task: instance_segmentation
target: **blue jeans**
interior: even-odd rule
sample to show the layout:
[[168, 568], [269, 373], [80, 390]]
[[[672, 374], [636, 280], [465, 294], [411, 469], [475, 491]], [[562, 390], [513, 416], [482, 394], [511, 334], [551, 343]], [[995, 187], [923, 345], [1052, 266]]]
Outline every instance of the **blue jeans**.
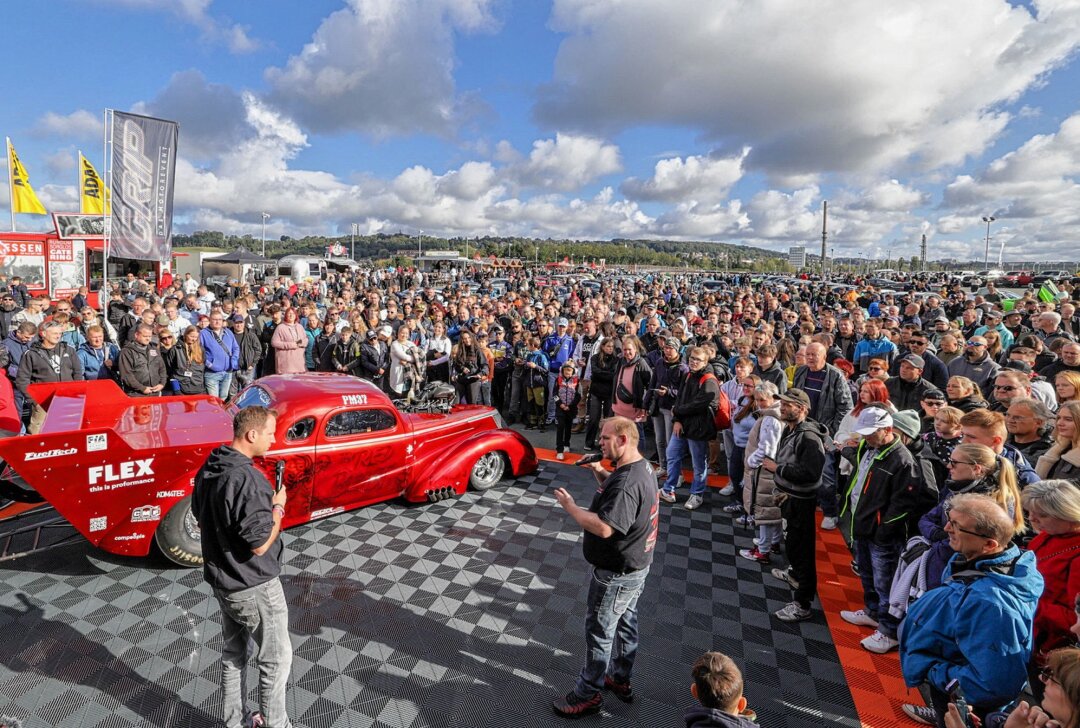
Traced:
[[205, 386], [208, 394], [213, 396], [217, 396], [224, 401], [228, 399], [232, 376], [232, 372], [225, 371], [223, 372], [205, 372], [204, 377]]
[[288, 608], [280, 581], [276, 578], [255, 587], [231, 592], [214, 590], [222, 615], [222, 676], [224, 720], [227, 728], [241, 728], [243, 722], [249, 644], [254, 644], [259, 675], [259, 702], [266, 728], [291, 728], [285, 705], [286, 688], [292, 661], [292, 653], [288, 625]]
[[745, 447], [736, 445], [733, 440], [733, 447], [728, 453], [728, 472], [730, 484], [734, 489], [732, 496], [732, 502], [742, 505], [743, 501], [743, 484], [745, 472]]
[[822, 482], [818, 492], [818, 502], [821, 507], [823, 516], [834, 518], [838, 517], [837, 486], [837, 464], [838, 452], [827, 449], [825, 453], [825, 463], [822, 475]]
[[667, 476], [662, 488], [668, 493], [674, 493], [681, 472], [683, 460], [688, 449], [691, 456], [693, 474], [690, 495], [702, 495], [706, 490], [708, 470], [708, 441], [694, 440], [673, 434], [669, 440], [666, 454], [668, 467]]
[[854, 544], [864, 596], [865, 609], [879, 624], [878, 630], [883, 634], [895, 639], [897, 635], [898, 620], [888, 612], [889, 594], [892, 582], [904, 544], [899, 542], [882, 545], [867, 539], [857, 539]]
[[648, 574], [649, 567], [625, 575], [595, 567], [592, 573], [588, 595], [588, 610], [586, 620], [586, 661], [574, 689], [575, 694], [581, 698], [590, 698], [603, 689], [605, 674], [620, 683], [629, 683], [639, 641], [637, 604]]

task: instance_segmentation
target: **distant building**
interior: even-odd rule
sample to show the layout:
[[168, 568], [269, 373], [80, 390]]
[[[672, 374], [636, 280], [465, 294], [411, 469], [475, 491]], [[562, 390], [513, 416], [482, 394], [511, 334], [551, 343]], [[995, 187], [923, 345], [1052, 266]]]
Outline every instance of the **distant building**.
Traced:
[[805, 247], [790, 247], [788, 254], [788, 261], [791, 266], [796, 269], [801, 269], [806, 267], [806, 251]]

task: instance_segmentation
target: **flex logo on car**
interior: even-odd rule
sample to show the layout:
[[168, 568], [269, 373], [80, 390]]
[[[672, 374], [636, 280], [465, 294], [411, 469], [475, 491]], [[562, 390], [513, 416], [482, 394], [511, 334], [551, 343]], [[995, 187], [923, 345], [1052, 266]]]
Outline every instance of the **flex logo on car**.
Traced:
[[122, 488], [153, 482], [154, 474], [152, 467], [155, 457], [122, 462], [118, 464], [107, 464], [88, 468], [90, 492], [97, 492]]

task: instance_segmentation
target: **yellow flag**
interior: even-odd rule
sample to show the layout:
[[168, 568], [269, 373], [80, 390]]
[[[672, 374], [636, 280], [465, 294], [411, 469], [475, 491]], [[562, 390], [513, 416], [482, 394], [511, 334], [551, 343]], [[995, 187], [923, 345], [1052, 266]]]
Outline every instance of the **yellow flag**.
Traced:
[[79, 163], [80, 175], [79, 179], [80, 197], [80, 211], [84, 214], [108, 214], [111, 206], [111, 195], [107, 187], [105, 187], [94, 167], [80, 152], [79, 157]]
[[7, 146], [9, 165], [9, 179], [11, 190], [13, 213], [47, 214], [46, 210], [38, 198], [30, 184], [28, 175], [25, 168], [18, 158], [11, 142], [7, 138]]

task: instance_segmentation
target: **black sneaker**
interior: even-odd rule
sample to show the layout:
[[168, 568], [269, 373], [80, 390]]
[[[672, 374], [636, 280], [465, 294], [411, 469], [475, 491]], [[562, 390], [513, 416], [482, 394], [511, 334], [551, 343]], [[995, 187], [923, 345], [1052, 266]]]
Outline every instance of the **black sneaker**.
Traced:
[[603, 696], [599, 692], [590, 698], [580, 698], [572, 690], [564, 698], [555, 700], [552, 704], [556, 713], [566, 718], [577, 718], [598, 712], [603, 703]]
[[620, 700], [625, 703], [632, 703], [634, 696], [633, 690], [629, 683], [622, 683], [614, 681], [610, 676], [605, 676], [604, 688], [614, 694]]

